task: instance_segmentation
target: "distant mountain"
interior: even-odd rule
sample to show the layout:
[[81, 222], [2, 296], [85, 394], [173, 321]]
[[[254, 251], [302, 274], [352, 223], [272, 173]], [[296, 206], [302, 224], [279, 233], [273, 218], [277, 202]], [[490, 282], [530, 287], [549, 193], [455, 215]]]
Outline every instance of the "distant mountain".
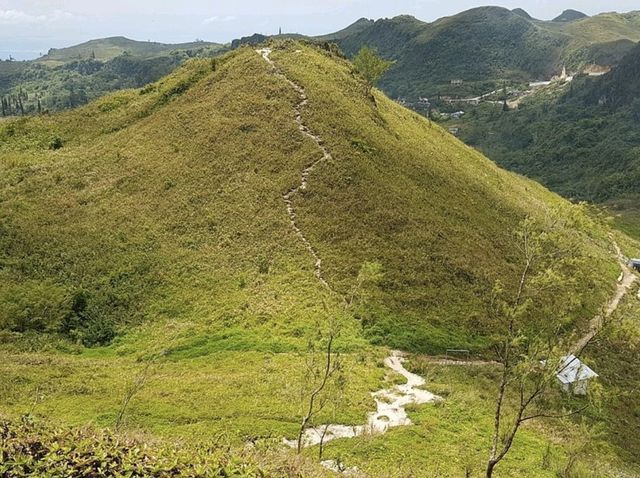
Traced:
[[521, 8], [515, 8], [517, 9], [513, 9], [512, 12], [525, 18], [530, 20], [534, 20], [533, 19], [528, 12]]
[[337, 32], [330, 34], [322, 36], [314, 37], [320, 41], [334, 41], [344, 39], [357, 34], [367, 29], [372, 26], [375, 22], [375, 20], [365, 18], [361, 18], [354, 23], [347, 27]]
[[[489, 91], [504, 80], [524, 82], [548, 78], [560, 72], [565, 65], [571, 69], [578, 69], [590, 64], [615, 65], [633, 46], [633, 42], [640, 40], [640, 12], [624, 14], [610, 13], [589, 17], [568, 13], [574, 20], [565, 22], [535, 20], [522, 9], [509, 10], [501, 7], [479, 7], [429, 24], [408, 16], [372, 21], [360, 20], [347, 29], [318, 38], [337, 42], [348, 56], [354, 55], [364, 44], [376, 48], [381, 55], [396, 62], [381, 82], [382, 88], [391, 95], [415, 98], [419, 96], [447, 95], [462, 96]], [[455, 88], [451, 84], [451, 80], [463, 80], [462, 86], [457, 81]]]
[[624, 107], [640, 99], [640, 44], [638, 44], [623, 60], [620, 64], [609, 73], [601, 78], [585, 89], [584, 96], [589, 99], [592, 104], [597, 102], [598, 104], [608, 106], [615, 109]]
[[146, 58], [165, 55], [173, 51], [201, 49], [203, 48], [220, 49], [223, 45], [201, 41], [178, 44], [168, 44], [133, 40], [123, 37], [109, 37], [111, 38], [96, 39], [74, 46], [58, 49], [50, 49], [48, 54], [38, 59], [39, 62], [64, 62], [87, 59], [93, 59], [105, 61], [110, 60], [125, 53], [135, 57]]
[[168, 74], [189, 58], [214, 56], [225, 50], [224, 46], [215, 43], [197, 42], [178, 44], [167, 44], [135, 41], [122, 37], [109, 38], [92, 40], [82, 44], [62, 49], [51, 49], [48, 54], [36, 60], [23, 62], [0, 61], [0, 97], [4, 98], [7, 105], [4, 109], [4, 114], [15, 115], [59, 110], [85, 104], [89, 101], [119, 89], [141, 87]]
[[487, 105], [469, 113], [460, 129], [461, 138], [482, 151], [503, 166], [533, 178], [569, 198], [607, 205], [623, 215], [618, 222], [626, 231], [640, 238], [640, 114], [640, 43], [612, 71], [598, 78], [578, 77], [569, 85], [562, 86], [556, 99], [549, 99], [549, 94], [534, 96], [515, 110], [496, 113], [496, 108]]
[[579, 11], [569, 9], [562, 12], [563, 13], [551, 21], [558, 22], [571, 22], [582, 19], [589, 16]]

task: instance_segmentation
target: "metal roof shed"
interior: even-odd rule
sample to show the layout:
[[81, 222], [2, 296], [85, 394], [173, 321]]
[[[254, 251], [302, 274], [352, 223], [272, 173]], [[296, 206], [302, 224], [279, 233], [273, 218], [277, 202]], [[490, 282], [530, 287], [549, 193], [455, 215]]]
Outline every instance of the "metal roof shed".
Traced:
[[569, 393], [573, 393], [577, 395], [586, 395], [588, 387], [588, 381], [599, 376], [599, 375], [573, 355], [569, 355], [562, 358], [557, 377], [561, 383], [563, 390]]

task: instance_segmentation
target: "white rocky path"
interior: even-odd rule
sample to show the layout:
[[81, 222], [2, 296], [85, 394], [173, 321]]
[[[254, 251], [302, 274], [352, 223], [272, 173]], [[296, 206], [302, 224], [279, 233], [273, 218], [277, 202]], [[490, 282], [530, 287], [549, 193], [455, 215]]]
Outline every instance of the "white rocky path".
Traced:
[[278, 68], [270, 57], [272, 50], [268, 48], [264, 48], [256, 51], [273, 69], [273, 73], [286, 81], [299, 95], [300, 101], [294, 108], [295, 120], [301, 133], [314, 141], [318, 147], [322, 155], [316, 159], [302, 171], [300, 183], [286, 192], [282, 195], [290, 221], [292, 229], [296, 232], [301, 241], [312, 256], [315, 262], [315, 276], [321, 283], [325, 287], [331, 291], [331, 288], [323, 276], [322, 269], [322, 261], [318, 253], [313, 247], [310, 242], [303, 233], [297, 223], [296, 216], [296, 212], [293, 203], [293, 199], [300, 191], [304, 191], [307, 188], [309, 177], [319, 163], [333, 159], [331, 154], [324, 144], [321, 138], [310, 130], [305, 123], [302, 116], [302, 110], [308, 103], [308, 98], [305, 91], [302, 87], [291, 80]]
[[[421, 388], [426, 383], [423, 378], [405, 369], [401, 352], [394, 352], [384, 362], [387, 367], [406, 378], [408, 383], [377, 391], [372, 394], [376, 404], [376, 411], [369, 413], [365, 424], [351, 426], [332, 424], [327, 424], [307, 429], [303, 437], [304, 447], [312, 446], [342, 438], [352, 438], [363, 435], [383, 434], [391, 428], [410, 425], [412, 421], [407, 417], [406, 406], [414, 404], [432, 403], [443, 399]], [[284, 440], [285, 444], [293, 448], [297, 446], [296, 440]]]
[[575, 344], [571, 352], [574, 355], [579, 356], [582, 352], [600, 331], [606, 319], [610, 318], [618, 308], [622, 300], [631, 289], [637, 278], [636, 274], [632, 271], [628, 264], [628, 261], [623, 254], [618, 244], [614, 240], [613, 244], [621, 270], [615, 294], [608, 303], [603, 314], [598, 315], [591, 320], [588, 332]]

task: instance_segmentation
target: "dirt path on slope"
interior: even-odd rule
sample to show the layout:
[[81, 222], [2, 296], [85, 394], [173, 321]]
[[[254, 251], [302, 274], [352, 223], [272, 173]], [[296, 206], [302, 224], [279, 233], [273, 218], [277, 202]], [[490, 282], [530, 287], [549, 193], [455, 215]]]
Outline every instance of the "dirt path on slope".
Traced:
[[314, 270], [315, 276], [325, 288], [332, 290], [328, 283], [323, 276], [322, 267], [322, 261], [318, 253], [304, 234], [298, 225], [296, 212], [293, 202], [293, 198], [300, 192], [306, 190], [308, 183], [309, 177], [319, 163], [333, 159], [331, 154], [320, 137], [312, 132], [305, 123], [302, 116], [302, 110], [308, 103], [308, 98], [304, 88], [292, 81], [278, 68], [270, 57], [272, 50], [268, 48], [264, 48], [256, 51], [272, 68], [274, 74], [287, 82], [297, 93], [300, 100], [294, 108], [295, 121], [298, 126], [299, 131], [305, 136], [313, 140], [322, 154], [310, 164], [302, 171], [300, 183], [296, 186], [287, 191], [282, 195], [290, 221], [291, 226], [315, 261]]
[[615, 294], [608, 304], [603, 315], [598, 315], [591, 320], [589, 326], [589, 331], [576, 343], [571, 352], [574, 355], [579, 356], [580, 354], [597, 334], [599, 333], [606, 319], [610, 318], [617, 309], [624, 296], [629, 292], [637, 277], [628, 265], [626, 260], [618, 244], [615, 242], [613, 243], [620, 266], [622, 271], [618, 281]]

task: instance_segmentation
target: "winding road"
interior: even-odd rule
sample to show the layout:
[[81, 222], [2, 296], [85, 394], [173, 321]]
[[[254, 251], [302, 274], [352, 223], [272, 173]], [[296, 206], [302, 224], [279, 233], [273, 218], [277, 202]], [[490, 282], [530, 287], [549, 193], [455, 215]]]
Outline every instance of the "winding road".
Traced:
[[636, 274], [631, 270], [618, 244], [614, 241], [613, 245], [622, 271], [616, 289], [616, 293], [607, 305], [604, 314], [598, 315], [591, 320], [589, 326], [589, 331], [575, 344], [571, 353], [578, 357], [586, 347], [599, 332], [604, 324], [605, 320], [611, 317], [618, 307], [623, 298], [630, 290], [637, 278]]

